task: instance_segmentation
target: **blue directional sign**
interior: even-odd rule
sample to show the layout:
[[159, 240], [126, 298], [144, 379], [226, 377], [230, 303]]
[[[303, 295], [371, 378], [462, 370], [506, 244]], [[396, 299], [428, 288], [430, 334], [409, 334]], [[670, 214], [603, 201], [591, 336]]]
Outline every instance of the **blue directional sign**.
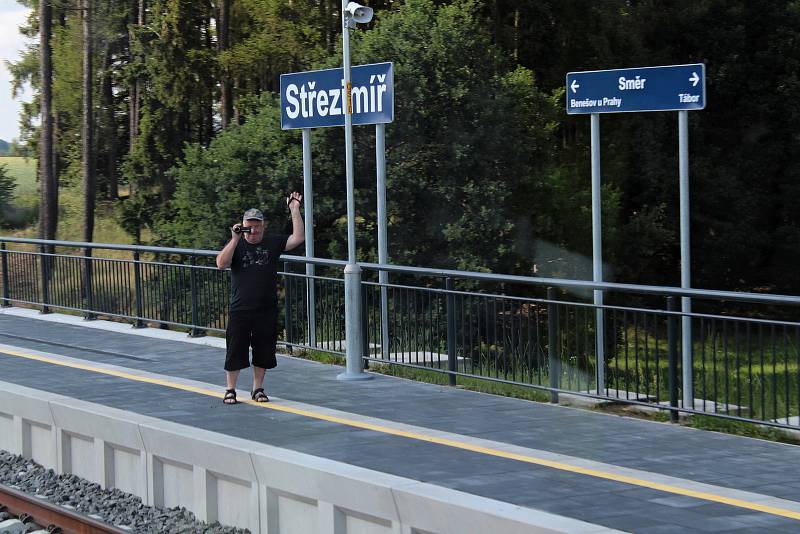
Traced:
[[[347, 101], [342, 68], [286, 74], [280, 76], [281, 104], [281, 129], [289, 129], [344, 126]], [[393, 66], [391, 62], [358, 66], [351, 68], [352, 120], [353, 125], [388, 123], [394, 121]]]
[[566, 102], [568, 114], [576, 114], [684, 110], [696, 110], [705, 108], [705, 64], [689, 64], [684, 65], [661, 66], [597, 71], [573, 72], [567, 74]]

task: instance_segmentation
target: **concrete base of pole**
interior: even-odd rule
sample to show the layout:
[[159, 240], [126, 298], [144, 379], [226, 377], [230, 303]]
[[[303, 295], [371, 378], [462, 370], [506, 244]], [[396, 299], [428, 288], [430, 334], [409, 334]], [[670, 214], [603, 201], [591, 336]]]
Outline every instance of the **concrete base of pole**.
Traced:
[[363, 368], [361, 305], [361, 268], [356, 264], [348, 264], [344, 270], [345, 292], [345, 324], [346, 346], [346, 371], [338, 375], [336, 379], [349, 381], [356, 380], [366, 380], [374, 377], [364, 373]]
[[371, 374], [366, 373], [362, 371], [357, 373], [350, 373], [346, 371], [345, 372], [338, 374], [336, 378], [341, 381], [361, 381], [370, 380], [374, 378]]

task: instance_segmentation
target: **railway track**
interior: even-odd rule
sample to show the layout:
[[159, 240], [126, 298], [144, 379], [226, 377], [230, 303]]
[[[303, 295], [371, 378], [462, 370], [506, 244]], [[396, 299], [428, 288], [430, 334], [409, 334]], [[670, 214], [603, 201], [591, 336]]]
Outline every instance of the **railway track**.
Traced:
[[[70, 534], [130, 534], [130, 530], [125, 530], [43, 500], [4, 485], [0, 485], [0, 511], [5, 511], [17, 517], [24, 523], [34, 522], [42, 527], [44, 531], [53, 533]], [[20, 525], [15, 526], [9, 525], [9, 532], [18, 532]], [[0, 526], [1, 533], [4, 527]], [[0, 521], [1, 526], [5, 522]]]

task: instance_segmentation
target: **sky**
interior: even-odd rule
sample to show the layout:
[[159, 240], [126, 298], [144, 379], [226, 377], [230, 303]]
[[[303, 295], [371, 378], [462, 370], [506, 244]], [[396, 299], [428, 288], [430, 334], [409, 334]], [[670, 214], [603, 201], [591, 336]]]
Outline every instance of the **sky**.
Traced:
[[26, 86], [23, 93], [13, 100], [11, 96], [11, 78], [5, 64], [5, 60], [16, 61], [19, 57], [20, 53], [30, 41], [21, 35], [17, 27], [24, 23], [30, 9], [20, 5], [14, 0], [0, 0], [0, 139], [7, 141], [19, 137], [19, 115], [21, 107], [21, 101], [31, 101], [31, 89]]

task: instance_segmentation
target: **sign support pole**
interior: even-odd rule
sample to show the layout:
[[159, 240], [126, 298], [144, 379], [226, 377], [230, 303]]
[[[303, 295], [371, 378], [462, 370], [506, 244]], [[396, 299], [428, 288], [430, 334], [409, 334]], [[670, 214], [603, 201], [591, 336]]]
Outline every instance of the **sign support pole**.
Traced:
[[351, 74], [347, 0], [342, 0], [343, 71], [344, 91], [343, 105], [345, 114], [345, 144], [346, 174], [348, 262], [344, 270], [345, 298], [346, 371], [336, 377], [341, 380], [359, 380], [372, 378], [363, 372], [361, 288], [362, 273], [357, 261], [356, 250], [353, 159]]
[[[602, 257], [601, 192], [600, 157], [600, 117], [598, 113], [591, 113], [591, 177], [592, 211], [593, 261], [593, 280], [598, 283], [603, 281]], [[601, 307], [603, 303], [603, 290], [594, 290], [593, 295], [596, 308], [596, 374], [597, 394], [602, 395], [605, 389], [605, 354], [604, 311]]]
[[[306, 258], [314, 258], [313, 188], [312, 175], [311, 130], [303, 127], [302, 132], [303, 167], [304, 187], [305, 235], [305, 246]], [[316, 347], [315, 288], [315, 265], [306, 262], [307, 304], [308, 330], [308, 341], [310, 346]]]
[[[377, 208], [378, 230], [378, 262], [385, 265], [388, 261], [387, 221], [386, 204], [386, 172], [385, 149], [385, 123], [379, 123], [375, 125], [376, 137], [376, 161], [377, 183]], [[386, 285], [388, 281], [388, 272], [381, 270], [379, 274], [379, 279], [381, 299], [381, 353], [383, 359], [389, 359], [388, 306], [388, 291]]]
[[[688, 112], [683, 110], [678, 112], [679, 126], [679, 178], [680, 200], [680, 238], [681, 260], [681, 288], [691, 288], [690, 230], [689, 168], [688, 152]], [[682, 362], [683, 408], [694, 408], [693, 369], [692, 327], [691, 315], [685, 315], [691, 313], [691, 299], [683, 296], [681, 300], [682, 308]]]

